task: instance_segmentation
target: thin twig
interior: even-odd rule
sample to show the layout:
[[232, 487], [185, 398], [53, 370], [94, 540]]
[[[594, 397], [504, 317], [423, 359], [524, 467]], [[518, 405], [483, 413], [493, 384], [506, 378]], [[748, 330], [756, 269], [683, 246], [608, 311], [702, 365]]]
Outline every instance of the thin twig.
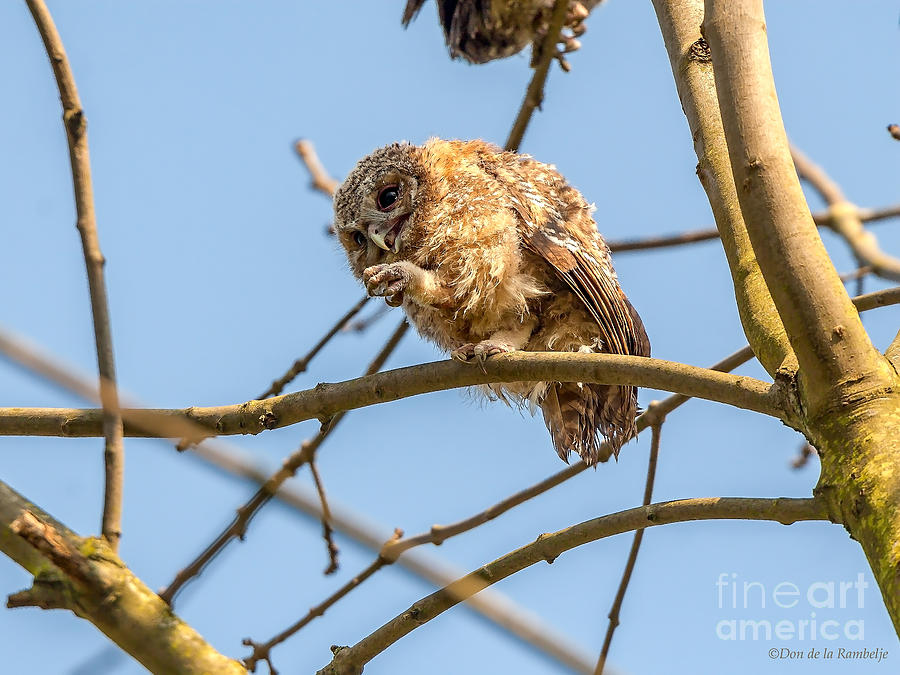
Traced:
[[[496, 592], [487, 591], [467, 601], [467, 606], [521, 641], [526, 646], [534, 648], [566, 665], [575, 671], [590, 674], [592, 666], [586, 653], [532, 615], [523, 611], [507, 598]], [[0, 352], [9, 357], [11, 363], [89, 401], [99, 401], [98, 387], [81, 373], [43, 353], [36, 347], [0, 328]], [[187, 454], [227, 474], [263, 485], [271, 474], [221, 441], [206, 441]], [[336, 530], [376, 552], [383, 547], [384, 535], [366, 522], [364, 517], [339, 508], [331, 512], [331, 521]], [[438, 587], [446, 585], [461, 574], [438, 560], [420, 553], [412, 553], [401, 558], [397, 563], [404, 569]], [[323, 517], [320, 499], [289, 485], [282, 485], [275, 497], [295, 511], [319, 520]], [[90, 664], [78, 667], [78, 673], [93, 671]]]
[[342, 331], [349, 332], [356, 332], [360, 333], [365, 331], [375, 323], [390, 312], [392, 308], [384, 303], [368, 316], [364, 317], [348, 322], [342, 329]]
[[[700, 242], [719, 239], [719, 231], [715, 228], [707, 228], [687, 231], [681, 233], [643, 238], [615, 240], [606, 241], [610, 251], [619, 253], [652, 249], [673, 247]], [[874, 223], [893, 218], [900, 217], [900, 204], [878, 209], [858, 208], [857, 214], [861, 222]], [[834, 215], [829, 210], [811, 214], [818, 227], [830, 227]]]
[[[256, 400], [262, 400], [280, 394], [284, 388], [288, 384], [300, 374], [306, 371], [311, 361], [337, 333], [345, 329], [348, 323], [362, 308], [369, 301], [369, 296], [365, 296], [342, 316], [310, 350], [306, 355], [295, 361], [287, 372], [281, 377], [273, 381], [267, 390], [258, 396]], [[186, 450], [193, 446], [195, 442], [189, 438], [181, 438], [176, 445], [176, 449], [181, 452]]]
[[306, 371], [310, 362], [333, 337], [339, 332], [346, 329], [349, 323], [361, 310], [369, 300], [369, 296], [364, 296], [340, 318], [310, 350], [307, 354], [295, 361], [287, 372], [281, 377], [272, 382], [268, 389], [256, 398], [261, 400], [281, 393], [286, 385], [300, 374]]
[[338, 187], [339, 182], [328, 174], [318, 157], [312, 142], [308, 140], [302, 139], [296, 142], [294, 147], [298, 155], [306, 166], [311, 178], [311, 186], [331, 198]]
[[323, 539], [325, 542], [329, 557], [329, 563], [327, 567], [324, 571], [325, 576], [335, 573], [339, 568], [338, 556], [339, 550], [333, 539], [333, 529], [331, 525], [332, 517], [323, 482], [320, 475], [316, 461], [313, 457], [309, 462], [309, 467], [320, 502], [322, 514], [321, 519], [323, 534]]
[[533, 76], [527, 88], [524, 99], [505, 145], [505, 150], [513, 152], [518, 151], [527, 128], [535, 109], [540, 107], [543, 100], [543, 91], [551, 63], [556, 53], [556, 47], [566, 16], [569, 4], [568, 0], [556, 0], [549, 23], [547, 33], [540, 47], [539, 59], [535, 67]]
[[[603, 675], [613, 635], [619, 624], [619, 617], [621, 608], [636, 562], [645, 530], [640, 529], [635, 532], [625, 568], [611, 609], [608, 616], [609, 622], [600, 655], [596, 666], [594, 675]], [[657, 422], [651, 427], [652, 438], [644, 493], [642, 505], [646, 507], [651, 503], [660, 443], [661, 422]]]
[[794, 469], [800, 469], [807, 465], [811, 457], [818, 455], [816, 448], [808, 442], [805, 442], [801, 448], [797, 456], [792, 461], [790, 466]]
[[77, 216], [77, 228], [80, 234], [87, 273], [100, 381], [100, 390], [103, 409], [105, 484], [101, 531], [113, 550], [117, 550], [121, 532], [121, 526], [124, 474], [123, 422], [119, 409], [113, 346], [104, 270], [105, 260], [100, 248], [96, 225], [86, 120], [73, 75], [60, 37], [50, 13], [43, 0], [26, 0], [46, 49], [58, 87], [63, 110], [63, 120], [68, 144]]
[[[313, 437], [303, 442], [298, 450], [284, 460], [282, 467], [268, 479], [246, 503], [237, 509], [235, 517], [203, 551], [191, 562], [177, 573], [172, 582], [160, 592], [160, 596], [171, 606], [177, 593], [190, 581], [200, 575], [207, 565], [235, 538], [243, 538], [252, 519], [258, 512], [275, 494], [284, 482], [295, 475], [298, 469], [313, 459], [319, 447], [346, 414], [346, 412], [339, 412], [323, 423], [318, 433]], [[408, 329], [408, 324], [404, 319], [366, 370], [366, 376], [378, 372]]]
[[505, 555], [415, 603], [408, 609], [351, 647], [334, 649], [334, 660], [317, 675], [347, 675], [361, 672], [362, 667], [401, 638], [472, 595], [526, 568], [542, 561], [551, 562], [564, 552], [587, 543], [622, 533], [652, 526], [697, 520], [730, 519], [775, 521], [786, 525], [805, 520], [828, 520], [825, 505], [817, 499], [767, 498], [697, 498], [664, 502], [635, 508], [593, 519], [551, 534], [542, 534], [533, 542]]
[[800, 178], [809, 183], [820, 195], [828, 205], [832, 216], [829, 222], [831, 229], [843, 237], [852, 250], [860, 265], [866, 265], [872, 268], [874, 274], [890, 280], [900, 281], [900, 260], [882, 251], [875, 236], [870, 232], [864, 229], [856, 206], [848, 201], [839, 185], [818, 165], [801, 152], [798, 148], [792, 145], [790, 149], [795, 168]]
[[[246, 646], [252, 647], [254, 653], [242, 660], [245, 666], [250, 672], [255, 672], [257, 664], [261, 661], [265, 661], [270, 668], [270, 672], [274, 672], [271, 660], [271, 649], [290, 637], [316, 618], [323, 616], [328, 609], [384, 566], [392, 563], [379, 554], [374, 562], [322, 602], [310, 609], [305, 616], [264, 643], [257, 643], [250, 638], [246, 638], [241, 642]], [[403, 531], [395, 528], [394, 535], [385, 544], [385, 546], [403, 537]]]
[[[862, 266], [850, 272], [839, 275], [841, 280], [845, 283], [852, 281], [860, 281], [873, 272], [871, 266]], [[858, 296], [864, 293], [859, 292], [854, 295]]]
[[607, 241], [607, 244], [611, 251], [617, 253], [671, 247], [700, 242], [719, 239], [719, 231], [713, 228], [691, 230], [671, 235], [654, 236], [643, 238], [628, 239]]

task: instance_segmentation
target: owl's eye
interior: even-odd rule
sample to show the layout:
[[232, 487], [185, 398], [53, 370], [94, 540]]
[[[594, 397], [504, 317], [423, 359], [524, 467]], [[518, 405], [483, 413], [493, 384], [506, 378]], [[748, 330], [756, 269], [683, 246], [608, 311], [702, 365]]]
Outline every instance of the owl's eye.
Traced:
[[380, 211], [389, 211], [396, 206], [399, 195], [399, 186], [393, 184], [384, 187], [380, 190], [376, 198], [376, 205]]
[[353, 234], [353, 239], [356, 244], [361, 247], [366, 245], [367, 241], [366, 237], [362, 232], [357, 230]]

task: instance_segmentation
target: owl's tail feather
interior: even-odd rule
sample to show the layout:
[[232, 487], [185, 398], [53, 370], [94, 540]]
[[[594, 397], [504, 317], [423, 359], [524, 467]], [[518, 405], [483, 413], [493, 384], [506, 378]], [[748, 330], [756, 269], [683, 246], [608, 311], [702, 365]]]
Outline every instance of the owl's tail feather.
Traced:
[[575, 451], [587, 465], [592, 465], [607, 461], [611, 454], [617, 458], [621, 446], [636, 435], [635, 419], [637, 412], [636, 388], [630, 387], [575, 383], [549, 383], [540, 405], [546, 425], [550, 433], [554, 447], [560, 457], [568, 463], [571, 451]]

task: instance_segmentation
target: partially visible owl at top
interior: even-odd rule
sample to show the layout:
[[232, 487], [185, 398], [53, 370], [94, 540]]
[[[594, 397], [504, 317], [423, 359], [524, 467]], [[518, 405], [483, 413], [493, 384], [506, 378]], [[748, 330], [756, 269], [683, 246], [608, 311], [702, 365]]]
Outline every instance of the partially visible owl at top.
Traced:
[[[478, 64], [513, 55], [531, 44], [537, 44], [547, 33], [550, 17], [556, 0], [436, 0], [439, 20], [452, 58], [461, 56], [469, 62]], [[564, 47], [560, 54], [576, 50], [580, 46], [576, 38], [585, 32], [583, 22], [593, 7], [599, 4], [604, 0], [566, 0], [568, 4], [564, 27], [570, 34], [561, 35], [559, 41]], [[407, 26], [425, 4], [425, 0], [407, 0], [402, 19], [403, 26]]]
[[[370, 295], [384, 297], [389, 305], [402, 307], [419, 333], [461, 361], [474, 361], [512, 350], [605, 353], [650, 356], [650, 345], [642, 321], [619, 286], [608, 249], [591, 216], [592, 206], [553, 167], [480, 141], [451, 141], [432, 139], [419, 146], [399, 142], [380, 149], [360, 161], [335, 193], [335, 229], [355, 276], [364, 283]], [[573, 450], [590, 466], [609, 457], [600, 450], [604, 437], [617, 457], [621, 445], [636, 435], [637, 396], [635, 387], [584, 383], [524, 382], [489, 385], [495, 397], [540, 408], [558, 454], [566, 462]]]

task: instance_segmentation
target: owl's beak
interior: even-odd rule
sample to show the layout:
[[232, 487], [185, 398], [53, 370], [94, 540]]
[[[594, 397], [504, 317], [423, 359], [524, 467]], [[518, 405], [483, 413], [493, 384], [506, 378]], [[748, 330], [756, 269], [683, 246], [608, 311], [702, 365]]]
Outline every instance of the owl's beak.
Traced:
[[380, 248], [386, 251], [391, 251], [395, 254], [399, 252], [400, 244], [400, 232], [409, 214], [405, 214], [382, 222], [371, 223], [368, 228], [368, 235], [370, 240]]

